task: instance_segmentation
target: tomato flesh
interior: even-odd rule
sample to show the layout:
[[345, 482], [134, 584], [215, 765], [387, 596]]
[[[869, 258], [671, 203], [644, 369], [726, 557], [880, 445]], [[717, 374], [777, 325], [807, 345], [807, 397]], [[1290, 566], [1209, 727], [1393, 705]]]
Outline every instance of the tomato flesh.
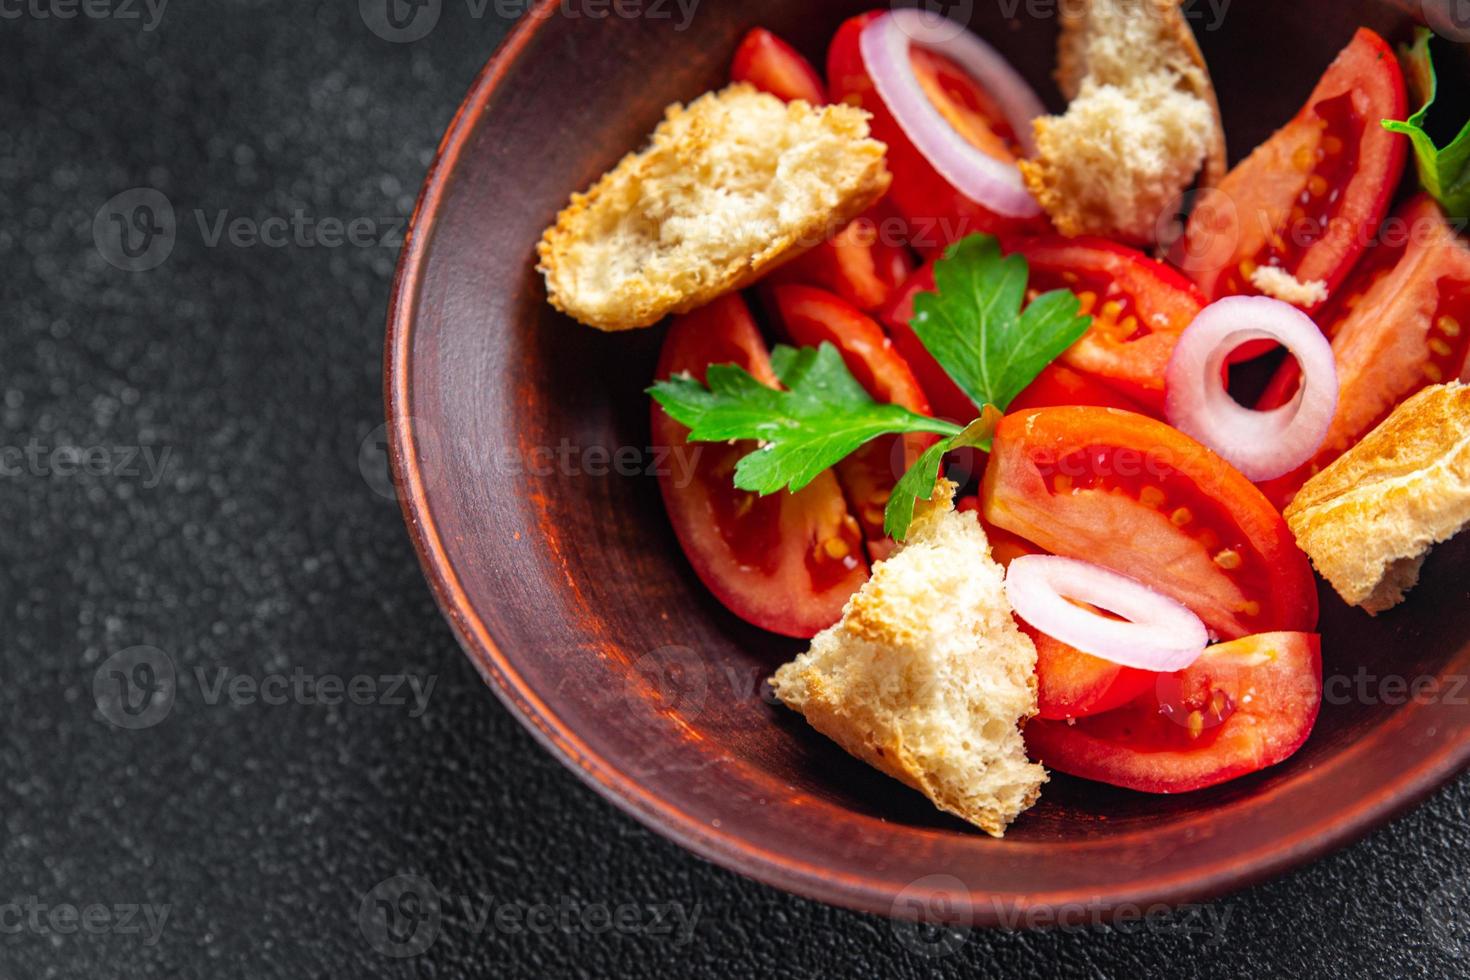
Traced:
[[[926, 416], [931, 408], [917, 380], [879, 325], [839, 297], [819, 289], [798, 285], [774, 286], [769, 292], [776, 315], [790, 340], [798, 346], [818, 346], [825, 341], [834, 345], [855, 377], [875, 400], [897, 404]], [[937, 437], [925, 434], [876, 438], [838, 464], [834, 470], [866, 539], [869, 555], [875, 560], [887, 557], [895, 546], [884, 532], [884, 510], [896, 482]]]
[[[861, 530], [849, 512], [835, 475], [826, 471], [798, 494], [782, 492], [763, 497], [733, 487], [733, 473], [737, 460], [755, 448], [753, 444], [687, 443], [687, 429], [672, 419], [655, 402], [650, 413], [654, 445], [670, 447], [671, 464], [661, 469], [659, 483], [673, 528], [696, 574], [724, 605], [747, 622], [779, 634], [808, 638], [839, 619], [844, 603], [866, 580], [869, 568], [863, 553]], [[777, 386], [767, 350], [743, 299], [735, 293], [674, 320], [664, 342], [657, 371], [659, 379], [686, 372], [702, 381], [709, 364], [730, 363], [743, 367], [764, 384]]]
[[[1174, 257], [1212, 301], [1227, 295], [1258, 293], [1250, 278], [1257, 267], [1278, 266], [1302, 282], [1322, 281], [1331, 294], [1348, 273], [1384, 216], [1403, 170], [1407, 139], [1381, 129], [1380, 119], [1402, 119], [1407, 108], [1403, 75], [1392, 49], [1376, 33], [1362, 27], [1325, 73], [1299, 114], [1226, 175], [1217, 188], [1200, 198]], [[1308, 304], [1309, 313], [1321, 304]]]
[[997, 430], [982, 486], [985, 519], [1055, 554], [1093, 562], [1133, 577], [1191, 608], [1219, 637], [1234, 638], [1271, 630], [1313, 630], [1317, 615], [1316, 582], [1282, 517], [1254, 485], [1214, 453], [1162, 422], [1134, 413], [1097, 407], [1062, 407], [1007, 414]]
[[871, 311], [880, 308], [913, 273], [915, 263], [907, 247], [895, 237], [895, 231], [902, 225], [885, 202], [881, 201], [827, 240], [773, 271], [767, 280], [774, 283], [800, 283], [820, 287], [836, 294], [860, 310]]
[[1116, 389], [1087, 374], [1072, 369], [1058, 362], [1054, 362], [1046, 367], [1012, 402], [1008, 410], [1014, 412], [1037, 408], [1074, 405], [1108, 407], [1149, 414], [1147, 409], [1126, 397]]
[[1204, 307], [1204, 299], [1196, 287], [1176, 270], [1128, 247], [1097, 237], [1064, 238], [1051, 236], [1016, 243], [1013, 249], [1027, 259], [1031, 271], [1028, 296], [1063, 287], [1079, 295], [1082, 313], [1094, 317], [1087, 333], [1060, 356], [1063, 364], [1103, 380], [1158, 416], [1163, 412], [1165, 371], [1179, 337]]
[[1254, 635], [1210, 647], [1191, 667], [1179, 672], [1155, 675], [1153, 689], [1118, 709], [1070, 722], [1034, 719], [1024, 729], [1029, 751], [1045, 765], [1065, 773], [1152, 794], [1186, 792], [1213, 786], [1280, 763], [1296, 752], [1309, 736], [1321, 706], [1322, 682], [1319, 636], [1303, 632], [1276, 632]]
[[764, 28], [755, 28], [747, 33], [736, 51], [731, 70], [732, 81], [745, 82], [786, 101], [803, 100], [815, 105], [825, 103], [825, 86], [812, 64], [781, 38]]
[[[1325, 440], [1315, 456], [1295, 472], [1261, 485], [1268, 497], [1283, 507], [1303, 484], [1384, 420], [1397, 405], [1428, 384], [1470, 377], [1470, 250], [1437, 204], [1425, 194], [1409, 200], [1385, 226], [1378, 241], [1318, 320], [1332, 343], [1339, 385], [1338, 406]], [[1288, 402], [1298, 387], [1300, 373], [1294, 361], [1287, 360], [1269, 386], [1258, 407], [1271, 408]]]
[[[871, 134], [888, 146], [887, 162], [894, 179], [887, 197], [909, 224], [909, 245], [924, 253], [935, 253], [950, 243], [975, 232], [1010, 233], [1045, 230], [1048, 226], [1043, 216], [1021, 220], [1002, 216], [968, 199], [941, 176], [911, 142], [879, 96], [863, 62], [860, 47], [861, 30], [885, 11], [872, 11], [844, 21], [832, 39], [826, 59], [830, 100], [859, 106], [871, 113]], [[937, 110], [967, 141], [983, 152], [1009, 163], [1022, 154], [1017, 139], [992, 97], [980, 84], [947, 58], [915, 47], [910, 54], [917, 78]]]

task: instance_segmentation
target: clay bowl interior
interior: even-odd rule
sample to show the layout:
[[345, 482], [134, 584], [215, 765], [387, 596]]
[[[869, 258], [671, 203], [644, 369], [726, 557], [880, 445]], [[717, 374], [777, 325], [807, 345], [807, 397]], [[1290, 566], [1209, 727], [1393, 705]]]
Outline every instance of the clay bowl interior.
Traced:
[[[746, 626], [706, 593], [682, 555], [665, 517], [655, 477], [614, 473], [604, 457], [626, 446], [623, 470], [651, 467], [646, 387], [664, 328], [607, 336], [577, 325], [547, 307], [532, 246], [571, 191], [586, 186], [652, 129], [666, 104], [721, 85], [740, 33], [759, 23], [789, 38], [818, 64], [831, 31], [863, 2], [705, 2], [683, 32], [677, 18], [574, 18], [530, 15], [478, 78], [434, 165], [404, 254], [390, 322], [387, 389], [396, 469], [409, 525], [433, 588], [467, 651], [496, 692], [538, 737], [597, 790], [650, 826], [715, 862], [783, 888], [845, 906], [904, 916], [945, 892], [981, 924], [1025, 908], [1193, 900], [1262, 878], [1354, 838], [1450, 777], [1470, 756], [1470, 712], [1455, 697], [1396, 705], [1343, 682], [1306, 746], [1284, 766], [1208, 791], [1174, 797], [1145, 796], [1055, 774], [1040, 803], [999, 842], [937, 812], [917, 794], [859, 764], [763, 695], [761, 681], [802, 646]], [[1216, 29], [1198, 31], [1217, 84], [1235, 160], [1288, 118], [1359, 23], [1404, 40], [1411, 14], [1388, 3], [1237, 0]], [[1331, 676], [1462, 677], [1470, 667], [1470, 602], [1462, 573], [1470, 548], [1463, 540], [1439, 549], [1407, 604], [1373, 620], [1322, 589], [1324, 669]], [[1009, 4], [976, 4], [971, 26], [1003, 50], [1054, 107], [1060, 100], [1049, 78], [1056, 19], [1003, 15]]]

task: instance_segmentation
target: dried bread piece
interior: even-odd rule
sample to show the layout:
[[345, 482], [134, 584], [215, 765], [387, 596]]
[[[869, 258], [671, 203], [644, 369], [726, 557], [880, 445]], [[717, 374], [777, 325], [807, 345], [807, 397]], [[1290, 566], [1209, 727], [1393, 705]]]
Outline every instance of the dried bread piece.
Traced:
[[1397, 407], [1388, 418], [1346, 453], [1306, 482], [1284, 513], [1300, 547], [1344, 600], [1375, 614], [1398, 604], [1418, 579], [1419, 570], [1430, 548], [1470, 525], [1470, 386], [1456, 382], [1424, 388]]
[[750, 283], [772, 267], [823, 241], [880, 198], [892, 180], [884, 161], [886, 146], [870, 138], [866, 111], [846, 105], [815, 107], [800, 101], [788, 103], [745, 84], [735, 84], [682, 106], [670, 105], [645, 150], [628, 155], [585, 193], [575, 194], [539, 243], [540, 266], [552, 305], [587, 325], [610, 331], [648, 326], [670, 313], [685, 312]]
[[906, 542], [888, 559], [875, 565], [870, 579], [849, 601], [839, 622], [814, 638], [810, 649], [779, 669], [771, 683], [780, 699], [852, 754], [925, 794], [941, 809], [961, 817], [998, 838], [1015, 817], [1034, 804], [1047, 777], [1043, 767], [1029, 761], [1018, 725], [1037, 712], [1034, 644], [1016, 626], [1005, 594], [1002, 568], [991, 558], [987, 539], [975, 515], [953, 510], [954, 484], [941, 480], [930, 503], [920, 502]]
[[1057, 79], [1071, 103], [1065, 115], [1041, 117], [1034, 122], [1038, 156], [1019, 163], [1028, 187], [1064, 235], [1101, 234], [1143, 243], [1155, 242], [1165, 221], [1199, 174], [1203, 186], [1213, 186], [1226, 174], [1225, 140], [1214, 90], [1202, 55], [1177, 0], [1084, 0], [1064, 5]]

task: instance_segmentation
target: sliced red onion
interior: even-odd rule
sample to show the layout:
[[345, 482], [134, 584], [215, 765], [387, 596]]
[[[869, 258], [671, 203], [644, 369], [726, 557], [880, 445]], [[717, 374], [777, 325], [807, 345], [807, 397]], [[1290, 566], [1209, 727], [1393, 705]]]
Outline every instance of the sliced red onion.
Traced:
[[[1203, 652], [1210, 638], [1201, 619], [1181, 604], [1124, 575], [1084, 561], [1048, 555], [1028, 555], [1012, 559], [1006, 574], [1007, 595], [1014, 612], [1038, 630], [1087, 653], [1124, 666], [1167, 673], [1189, 667]], [[1127, 621], [1106, 618], [1075, 603], [1083, 602], [1122, 617]]]
[[1040, 206], [1028, 191], [1018, 168], [977, 150], [947, 122], [930, 101], [915, 74], [910, 57], [911, 43], [951, 58], [995, 99], [1027, 154], [1035, 154], [1032, 120], [1045, 112], [1042, 103], [1022, 77], [988, 44], [953, 22], [941, 20], [915, 9], [896, 9], [874, 20], [863, 29], [859, 42], [863, 60], [878, 93], [904, 133], [941, 176], [969, 199], [1002, 216], [1027, 219], [1040, 213]]
[[[1314, 322], [1304, 312], [1283, 301], [1261, 296], [1233, 296], [1208, 305], [1180, 336], [1166, 372], [1166, 415], [1169, 423], [1219, 454], [1252, 481], [1259, 482], [1287, 474], [1313, 457], [1326, 437], [1336, 409], [1338, 394], [1336, 367], [1331, 346]], [[1276, 409], [1259, 411], [1243, 407], [1226, 391], [1222, 369], [1231, 354], [1242, 345], [1258, 340], [1271, 340], [1287, 348], [1300, 367], [1302, 380], [1294, 399]]]

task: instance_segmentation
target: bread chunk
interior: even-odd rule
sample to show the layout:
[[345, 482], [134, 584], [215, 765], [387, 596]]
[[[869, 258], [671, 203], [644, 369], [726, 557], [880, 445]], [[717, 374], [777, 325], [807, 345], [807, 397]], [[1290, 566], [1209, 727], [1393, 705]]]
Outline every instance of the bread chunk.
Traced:
[[1149, 244], [1158, 239], [1161, 225], [1199, 175], [1204, 186], [1214, 186], [1226, 173], [1225, 143], [1216, 97], [1205, 63], [1177, 0], [1086, 0], [1064, 4], [1057, 79], [1071, 103], [1065, 115], [1041, 117], [1034, 122], [1038, 156], [1019, 163], [1028, 187], [1064, 235], [1101, 234]]
[[747, 84], [735, 84], [682, 106], [670, 105], [645, 150], [629, 154], [585, 193], [575, 194], [539, 243], [540, 266], [552, 305], [587, 325], [609, 331], [649, 326], [670, 313], [685, 312], [750, 283], [773, 267], [826, 239], [882, 196], [892, 179], [885, 165], [885, 145], [870, 138], [866, 111], [846, 105], [815, 107], [800, 101], [786, 103]]
[[941, 480], [930, 503], [920, 502], [907, 541], [887, 560], [876, 564], [868, 582], [850, 599], [839, 622], [814, 638], [810, 649], [777, 671], [771, 685], [781, 700], [850, 753], [925, 794], [939, 807], [999, 837], [1014, 818], [1035, 803], [1047, 776], [1043, 767], [1029, 761], [1018, 725], [1037, 712], [1036, 655], [1032, 641], [1017, 628], [1005, 595], [1002, 569], [990, 556], [988, 541], [974, 513], [957, 513], [952, 506], [955, 485]]
[[1417, 581], [1421, 564], [1432, 546], [1451, 537], [1470, 524], [1470, 385], [1455, 383], [1426, 387], [1402, 403], [1386, 420], [1302, 487], [1284, 514], [1303, 551], [1344, 600], [1375, 614], [1397, 605]]

